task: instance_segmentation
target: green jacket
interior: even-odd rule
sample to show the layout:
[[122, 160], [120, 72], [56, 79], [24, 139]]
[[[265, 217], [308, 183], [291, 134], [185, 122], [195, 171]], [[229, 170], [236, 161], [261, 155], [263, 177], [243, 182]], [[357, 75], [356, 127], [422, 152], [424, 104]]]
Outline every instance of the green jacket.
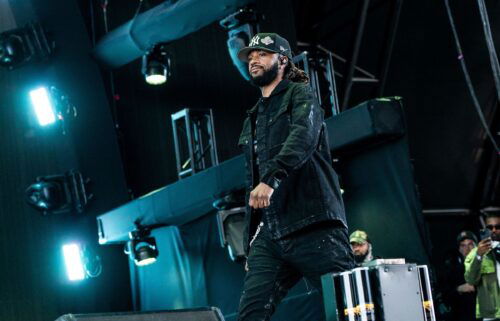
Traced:
[[500, 292], [496, 272], [495, 262], [493, 257], [493, 253], [490, 252], [483, 256], [481, 262], [477, 258], [477, 246], [468, 255], [465, 260], [465, 273], [464, 275], [466, 282], [476, 287], [477, 294], [476, 315], [479, 318], [500, 318]]

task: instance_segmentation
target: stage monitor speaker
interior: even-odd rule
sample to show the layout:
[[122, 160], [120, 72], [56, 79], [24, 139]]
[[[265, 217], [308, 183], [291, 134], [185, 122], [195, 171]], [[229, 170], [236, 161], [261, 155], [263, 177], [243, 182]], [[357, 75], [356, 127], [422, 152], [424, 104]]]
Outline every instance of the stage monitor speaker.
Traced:
[[368, 147], [403, 137], [406, 131], [401, 97], [390, 97], [369, 100], [343, 112], [337, 116], [324, 120], [327, 124], [328, 134], [331, 139], [331, 147], [333, 156], [356, 153], [360, 151], [365, 151]]
[[160, 311], [144, 312], [126, 312], [116, 313], [94, 314], [67, 314], [60, 317], [54, 321], [224, 321], [224, 317], [219, 309], [214, 307], [208, 308], [189, 309], [177, 310]]
[[428, 275], [428, 269], [424, 266], [418, 267], [414, 264], [383, 264], [362, 268], [358, 268], [340, 273], [330, 273], [322, 276], [323, 295], [324, 301], [326, 321], [435, 321], [431, 290]]

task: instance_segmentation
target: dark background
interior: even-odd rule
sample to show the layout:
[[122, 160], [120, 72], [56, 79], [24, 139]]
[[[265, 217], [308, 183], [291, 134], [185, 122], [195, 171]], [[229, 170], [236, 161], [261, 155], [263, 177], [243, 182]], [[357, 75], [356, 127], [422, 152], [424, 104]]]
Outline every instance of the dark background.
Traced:
[[[57, 44], [57, 51], [48, 63], [33, 64], [11, 71], [0, 68], [0, 174], [0, 320], [52, 320], [64, 313], [131, 310], [128, 262], [120, 246], [97, 246], [95, 217], [127, 201], [175, 181], [177, 177], [169, 115], [185, 107], [213, 108], [220, 161], [238, 155], [236, 142], [245, 112], [259, 95], [258, 90], [245, 83], [230, 61], [226, 45], [226, 32], [216, 23], [170, 44], [169, 49], [172, 59], [172, 75], [166, 85], [157, 88], [146, 85], [140, 72], [140, 62], [136, 61], [113, 71], [115, 97], [112, 93], [110, 73], [99, 67], [89, 54], [93, 41], [104, 34], [103, 16], [99, 1], [34, 1], [22, 3], [11, 1], [13, 15], [18, 26], [37, 19], [50, 30]], [[438, 262], [446, 249], [453, 246], [455, 236], [462, 228], [478, 228], [478, 209], [499, 204], [499, 195], [485, 199], [482, 194], [487, 168], [499, 158], [492, 158], [491, 145], [486, 140], [461, 73], [443, 1], [424, 0], [404, 3], [385, 95], [403, 96], [408, 125], [409, 145], [423, 209], [462, 208], [470, 210], [470, 215], [426, 216], [434, 249], [434, 260]], [[257, 8], [266, 15], [260, 30], [277, 32], [288, 38], [293, 47], [297, 41], [317, 43], [348, 58], [355, 19], [354, 5], [334, 10], [343, 1], [280, 1], [257, 1]], [[60, 173], [73, 168], [79, 170], [92, 179], [95, 198], [85, 215], [42, 217], [24, 203], [23, 192], [38, 176]], [[473, 1], [451, 2], [471, 76], [487, 119], [498, 127], [498, 106], [477, 4]], [[79, 117], [67, 121], [68, 132], [65, 136], [57, 129], [42, 130], [36, 125], [27, 100], [27, 91], [34, 86], [49, 83], [67, 92], [79, 110]], [[68, 240], [79, 240], [91, 244], [103, 259], [104, 270], [100, 277], [75, 284], [66, 282], [60, 252], [61, 245]], [[387, 22], [385, 1], [373, 1], [359, 62], [363, 68], [376, 72], [383, 30]], [[111, 31], [132, 18], [139, 2], [110, 1], [108, 5], [108, 27]], [[487, 4], [495, 42], [500, 42], [500, 0], [488, 0]], [[361, 85], [354, 89], [351, 106], [370, 98], [371, 88]], [[0, 26], [2, 31], [13, 27], [2, 8]], [[161, 2], [145, 1], [143, 11]], [[320, 27], [311, 27], [323, 17]]]

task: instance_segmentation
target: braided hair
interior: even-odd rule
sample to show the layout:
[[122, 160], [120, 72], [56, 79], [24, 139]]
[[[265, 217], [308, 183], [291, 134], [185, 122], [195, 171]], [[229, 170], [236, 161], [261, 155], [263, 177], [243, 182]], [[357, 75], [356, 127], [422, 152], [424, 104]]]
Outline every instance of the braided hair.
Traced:
[[288, 63], [285, 68], [283, 78], [285, 79], [289, 79], [290, 81], [302, 83], [307, 83], [309, 82], [309, 78], [305, 71], [295, 66], [295, 65], [292, 61], [288, 60]]

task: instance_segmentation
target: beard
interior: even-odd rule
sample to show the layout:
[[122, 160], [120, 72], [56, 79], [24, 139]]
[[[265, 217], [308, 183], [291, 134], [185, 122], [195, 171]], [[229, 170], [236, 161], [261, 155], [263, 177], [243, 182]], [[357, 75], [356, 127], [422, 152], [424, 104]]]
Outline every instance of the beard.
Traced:
[[250, 82], [254, 85], [258, 87], [263, 87], [268, 85], [273, 81], [275, 80], [278, 75], [278, 62], [274, 64], [267, 70], [264, 69], [262, 74], [254, 77], [250, 74], [250, 78], [251, 78]]
[[368, 256], [368, 251], [367, 253], [360, 255], [354, 255], [354, 257], [355, 263], [359, 264], [363, 263], [367, 256]]
[[361, 254], [359, 250], [358, 254], [354, 253], [354, 259], [356, 264], [360, 265], [366, 262], [373, 260], [372, 250], [372, 246], [369, 242], [367, 251], [363, 254]]

